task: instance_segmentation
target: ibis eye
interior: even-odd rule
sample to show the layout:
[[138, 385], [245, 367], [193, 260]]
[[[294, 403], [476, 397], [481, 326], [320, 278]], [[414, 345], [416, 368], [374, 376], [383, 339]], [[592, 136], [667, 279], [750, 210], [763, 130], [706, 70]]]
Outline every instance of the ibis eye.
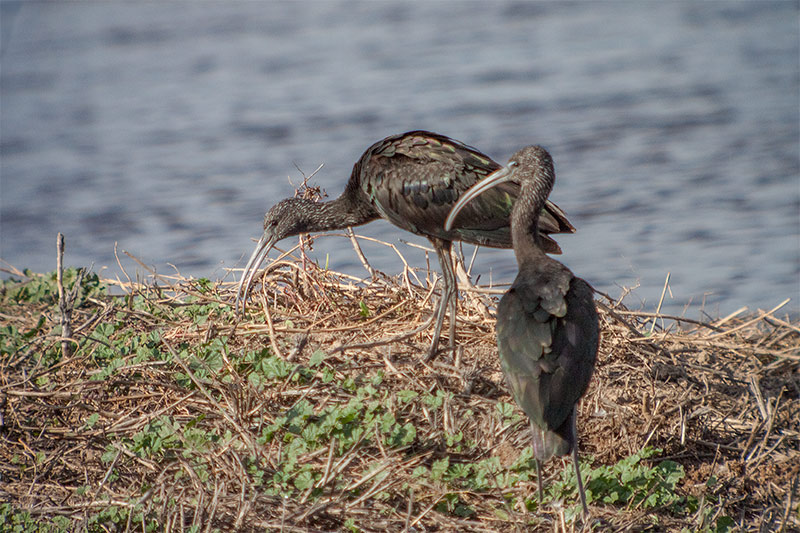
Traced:
[[517, 167], [520, 164], [516, 161], [511, 161], [508, 163], [508, 167], [511, 168]]

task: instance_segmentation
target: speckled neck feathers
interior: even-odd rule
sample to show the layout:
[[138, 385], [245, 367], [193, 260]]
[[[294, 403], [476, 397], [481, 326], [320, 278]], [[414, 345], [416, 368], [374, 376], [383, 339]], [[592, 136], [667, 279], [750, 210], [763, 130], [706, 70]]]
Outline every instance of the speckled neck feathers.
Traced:
[[[522, 185], [520, 195], [515, 203], [511, 216], [512, 238], [519, 268], [530, 262], [536, 263], [541, 261], [543, 257], [547, 257], [543, 251], [538, 229], [540, 213], [553, 187], [555, 179], [552, 161], [548, 157], [527, 167], [524, 171], [532, 172], [533, 176], [525, 176], [521, 179]], [[528, 171], [529, 167], [533, 171]]]

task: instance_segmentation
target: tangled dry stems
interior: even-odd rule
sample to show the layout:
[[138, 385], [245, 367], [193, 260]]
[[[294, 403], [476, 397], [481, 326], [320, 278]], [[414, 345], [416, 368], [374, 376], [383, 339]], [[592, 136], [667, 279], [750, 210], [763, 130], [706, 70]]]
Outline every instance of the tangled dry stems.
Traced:
[[[408, 268], [394, 278], [372, 270], [372, 279], [360, 279], [319, 268], [299, 248], [268, 265], [251, 300], [249, 318], [238, 322], [230, 308], [198, 325], [173, 313], [191, 297], [194, 303], [232, 303], [236, 286], [224, 281], [203, 292], [196, 280], [158, 277], [153, 284], [111, 281], [129, 295], [141, 296], [171, 321], [107, 298], [91, 299], [73, 311], [75, 351], [48, 366], [41, 355], [60, 346], [62, 339], [46, 334], [59, 320], [57, 306], [3, 306], [2, 321], [33, 332], [41, 315], [47, 320], [22, 351], [2, 354], [0, 452], [0, 498], [37, 517], [68, 516], [76, 527], [88, 526], [94, 513], [112, 506], [155, 514], [163, 531], [179, 531], [191, 525], [225, 530], [326, 531], [343, 529], [348, 522], [365, 531], [504, 531], [523, 528], [569, 530], [579, 526], [564, 523], [563, 509], [544, 509], [534, 518], [525, 508], [506, 505], [509, 492], [523, 499], [533, 495], [535, 482], [524, 482], [505, 490], [463, 491], [457, 496], [475, 512], [465, 519], [436, 507], [452, 488], [413, 476], [414, 468], [447, 456], [452, 464], [497, 457], [506, 468], [529, 443], [528, 424], [502, 425], [496, 414], [498, 401], [512, 402], [503, 381], [495, 346], [492, 290], [463, 288], [457, 323], [458, 350], [428, 366], [419, 362], [430, 340], [429, 321], [437, 295], [432, 274]], [[800, 326], [770, 311], [707, 322], [667, 321], [650, 313], [631, 311], [615, 300], [600, 299], [602, 339], [595, 375], [579, 410], [580, 451], [598, 464], [613, 464], [648, 445], [662, 449], [661, 457], [680, 462], [686, 473], [679, 490], [702, 500], [718, 499], [712, 518], [726, 514], [744, 531], [797, 530], [800, 459]], [[297, 458], [323, 474], [312, 486], [288, 499], [267, 495], [255, 481], [249, 461], [267, 472], [277, 470], [284, 452], [282, 439], [261, 440], [264, 429], [303, 399], [320, 408], [348, 403], [353, 396], [323, 383], [319, 374], [307, 380], [286, 379], [271, 387], [255, 383], [235, 359], [269, 346], [285, 360], [304, 365], [321, 349], [336, 381], [367, 379], [382, 371], [381, 391], [448, 392], [440, 409], [397, 402], [395, 416], [416, 427], [416, 440], [409, 446], [387, 449], [369, 436], [340, 451], [335, 438], [326, 446]], [[226, 437], [204, 453], [205, 471], [179, 452], [157, 461], [124, 447], [162, 415], [181, 427], [192, 423]], [[116, 316], [135, 332], [161, 331], [160, 347], [174, 357], [134, 362], [133, 353], [102, 380], [94, 379], [101, 370], [93, 363], [93, 329]], [[594, 504], [591, 511], [597, 528], [614, 531], [699, 529], [705, 519], [668, 510]], [[217, 337], [227, 339], [222, 366], [210, 374], [191, 356]], [[460, 432], [475, 446], [460, 453], [446, 447], [444, 439]], [[556, 478], [556, 460], [545, 468], [546, 482]], [[130, 512], [125, 528], [135, 528]]]

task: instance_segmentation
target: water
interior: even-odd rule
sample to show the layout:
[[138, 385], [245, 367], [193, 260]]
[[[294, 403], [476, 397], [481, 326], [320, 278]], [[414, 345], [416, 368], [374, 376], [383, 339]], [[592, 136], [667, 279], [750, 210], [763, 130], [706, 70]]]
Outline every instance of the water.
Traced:
[[[291, 195], [302, 174], [326, 164], [314, 178], [332, 197], [339, 194], [362, 151], [381, 137], [412, 129], [429, 129], [457, 138], [503, 162], [523, 144], [544, 143], [555, 157], [558, 179], [552, 199], [568, 212], [579, 233], [559, 238], [565, 263], [599, 289], [617, 297], [622, 286], [640, 286], [626, 301], [633, 307], [655, 308], [668, 271], [672, 280], [663, 310], [698, 317], [700, 307], [713, 316], [746, 306], [768, 308], [791, 296], [790, 313], [800, 310], [800, 216], [798, 3], [794, 2], [388, 3], [317, 2], [163, 3], [3, 3], [0, 69], [0, 258], [16, 266], [47, 272], [55, 267], [55, 234], [61, 230], [67, 237], [66, 263], [117, 272], [114, 243], [168, 274], [173, 263], [183, 274], [219, 278], [250, 254], [264, 211], [279, 199]], [[319, 240], [314, 254], [336, 269], [360, 275], [364, 272], [346, 241], [333, 237]], [[483, 250], [475, 269], [483, 281], [510, 281], [517, 269], [511, 251]], [[381, 221], [360, 228], [359, 233], [396, 243], [416, 265], [424, 264], [422, 253], [399, 242], [427, 243]], [[378, 245], [363, 245], [373, 266], [393, 274], [400, 271], [394, 252]]]

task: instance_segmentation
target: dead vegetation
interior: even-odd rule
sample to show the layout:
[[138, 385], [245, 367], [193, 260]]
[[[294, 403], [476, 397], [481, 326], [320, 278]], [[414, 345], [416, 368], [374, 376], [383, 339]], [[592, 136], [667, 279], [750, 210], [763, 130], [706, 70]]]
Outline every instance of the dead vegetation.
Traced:
[[[571, 468], [557, 459], [544, 466], [551, 501], [539, 507], [524, 451], [528, 444], [528, 425], [506, 391], [496, 354], [493, 312], [498, 289], [474, 288], [462, 291], [457, 328], [458, 350], [427, 366], [419, 362], [430, 340], [429, 319], [437, 296], [434, 274], [407, 267], [394, 278], [375, 271], [370, 279], [359, 279], [319, 268], [297, 248], [269, 265], [252, 296], [246, 319], [238, 321], [232, 311], [235, 283], [156, 276], [147, 283], [105, 280], [123, 296], [110, 297], [88, 276], [72, 311], [72, 349], [63, 353], [56, 278], [16, 272], [17, 282], [4, 282], [2, 296], [2, 368], [0, 376], [0, 502], [11, 504], [0, 512], [27, 524], [64, 530], [263, 531], [572, 531], [586, 527], [604, 531], [797, 531], [800, 527], [798, 480], [800, 473], [800, 324], [778, 316], [779, 309], [748, 314], [741, 313], [705, 323], [628, 310], [620, 302], [600, 298], [602, 341], [593, 381], [579, 409], [580, 451], [593, 496], [590, 525], [574, 518], [576, 500], [565, 477]], [[644, 494], [615, 502], [598, 483], [602, 470], [650, 448], [661, 450], [641, 459], [645, 474], [658, 465], [674, 465], [675, 486], [649, 485]]]

